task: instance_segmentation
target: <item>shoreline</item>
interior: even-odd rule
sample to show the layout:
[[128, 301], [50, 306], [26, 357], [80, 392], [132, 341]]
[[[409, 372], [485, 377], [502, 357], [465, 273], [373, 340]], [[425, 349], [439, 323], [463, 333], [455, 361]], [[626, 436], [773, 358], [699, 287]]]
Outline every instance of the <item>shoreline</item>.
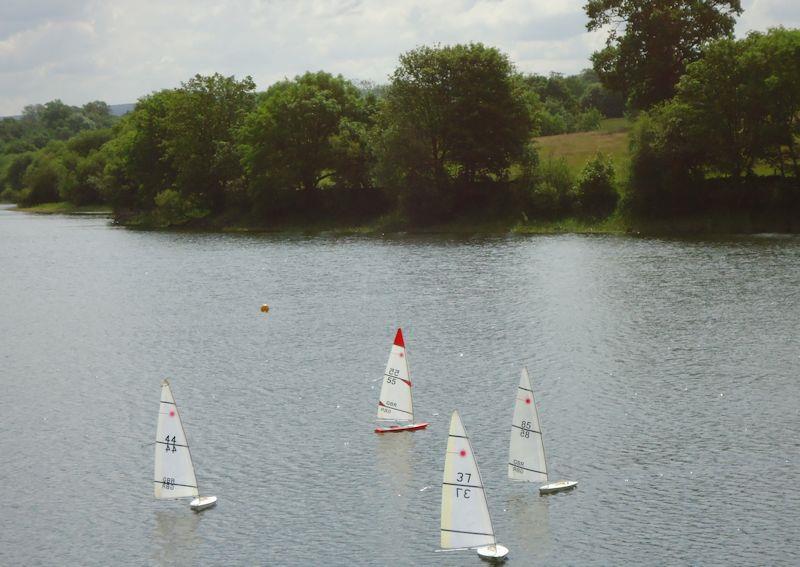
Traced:
[[571, 217], [555, 220], [518, 220], [510, 219], [490, 221], [464, 220], [421, 227], [409, 226], [379, 218], [370, 223], [358, 224], [327, 222], [296, 223], [290, 222], [277, 223], [271, 226], [256, 224], [219, 223], [220, 219], [202, 219], [182, 225], [159, 225], [135, 219], [124, 221], [115, 218], [111, 208], [100, 206], [76, 206], [63, 202], [24, 207], [8, 204], [7, 210], [39, 215], [54, 215], [108, 217], [116, 224], [131, 230], [154, 231], [247, 234], [358, 236], [409, 235], [450, 235], [471, 236], [547, 235], [564, 234], [587, 235], [674, 236], [712, 236], [766, 234], [800, 235], [800, 219], [773, 215], [752, 215], [748, 213], [721, 213], [664, 219], [648, 219], [627, 217], [618, 213], [604, 219], [592, 220]]

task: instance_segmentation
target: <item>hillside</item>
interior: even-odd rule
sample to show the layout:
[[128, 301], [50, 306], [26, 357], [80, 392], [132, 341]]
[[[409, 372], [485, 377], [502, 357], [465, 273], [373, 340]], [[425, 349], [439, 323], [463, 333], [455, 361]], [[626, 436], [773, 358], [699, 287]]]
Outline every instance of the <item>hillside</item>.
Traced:
[[539, 137], [535, 139], [542, 160], [563, 158], [574, 173], [580, 172], [586, 162], [595, 155], [598, 151], [612, 158], [618, 177], [626, 171], [629, 160], [628, 147], [628, 135], [631, 125], [630, 121], [624, 118], [604, 119], [599, 130], [595, 131]]

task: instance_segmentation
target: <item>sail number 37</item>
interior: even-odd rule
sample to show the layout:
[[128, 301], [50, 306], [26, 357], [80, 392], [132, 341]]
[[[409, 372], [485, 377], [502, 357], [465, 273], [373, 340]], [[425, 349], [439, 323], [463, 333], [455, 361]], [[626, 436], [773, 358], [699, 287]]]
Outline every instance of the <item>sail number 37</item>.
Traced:
[[[470, 498], [470, 494], [471, 492], [470, 488], [456, 487], [456, 498]], [[471, 477], [471, 473], [467, 473], [457, 472], [456, 475], [456, 482], [464, 482], [469, 483]]]

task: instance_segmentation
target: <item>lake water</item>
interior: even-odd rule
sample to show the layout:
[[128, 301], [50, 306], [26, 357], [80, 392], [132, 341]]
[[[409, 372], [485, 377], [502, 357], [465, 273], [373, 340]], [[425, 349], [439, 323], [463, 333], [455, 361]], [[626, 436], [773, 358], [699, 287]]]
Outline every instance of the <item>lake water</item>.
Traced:
[[[2, 209], [0, 215], [0, 478], [4, 499], [0, 523], [0, 565], [104, 565], [269, 564], [302, 565], [480, 565], [474, 552], [437, 553], [441, 478], [450, 411], [458, 408], [470, 435], [487, 491], [498, 541], [511, 549], [509, 565], [800, 565], [800, 238], [769, 235], [699, 240], [576, 235], [468, 238], [447, 236], [319, 237], [138, 232], [110, 226], [105, 218], [34, 216]], [[196, 515], [185, 502], [153, 500], [153, 449], [161, 379], [169, 377], [184, 420], [202, 493], [219, 496], [217, 508]], [[552, 477], [579, 480], [577, 491], [546, 497], [505, 477], [509, 427], [521, 365], [529, 367], [537, 395]], [[372, 433], [380, 380], [397, 326], [404, 330], [414, 385], [416, 417], [432, 422], [425, 432], [380, 436]]]

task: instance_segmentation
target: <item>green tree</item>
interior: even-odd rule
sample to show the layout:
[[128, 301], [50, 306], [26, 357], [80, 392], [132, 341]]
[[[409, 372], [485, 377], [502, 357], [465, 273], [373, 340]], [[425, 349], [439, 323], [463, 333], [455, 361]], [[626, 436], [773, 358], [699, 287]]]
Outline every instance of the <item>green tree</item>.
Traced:
[[771, 160], [785, 174], [784, 153], [788, 153], [796, 177], [798, 173], [797, 137], [800, 132], [800, 72], [797, 63], [800, 59], [800, 30], [787, 30], [778, 28], [765, 33], [752, 33], [742, 40], [721, 39], [706, 46], [701, 59], [689, 65], [687, 71], [678, 84], [676, 97], [658, 111], [661, 127], [668, 140], [664, 151], [682, 152], [681, 161], [689, 168], [698, 163], [736, 179], [744, 175], [752, 176], [758, 160]]
[[213, 212], [218, 213], [225, 209], [226, 194], [242, 189], [242, 171], [234, 137], [244, 118], [253, 109], [255, 84], [249, 75], [238, 82], [233, 76], [227, 77], [216, 73], [210, 76], [197, 75], [185, 83], [166, 99], [166, 114], [163, 121], [165, 136], [160, 148], [175, 172], [175, 186], [184, 196], [195, 195]]
[[644, 109], [672, 97], [677, 83], [689, 63], [699, 59], [702, 46], [708, 41], [716, 38], [732, 36], [736, 16], [742, 13], [741, 0], [589, 0], [583, 7], [589, 19], [588, 30], [608, 30], [606, 48], [592, 55], [593, 66], [603, 84], [611, 90], [623, 93], [634, 108]]
[[615, 209], [618, 199], [618, 195], [614, 183], [615, 174], [612, 162], [599, 152], [595, 157], [586, 163], [576, 183], [574, 190], [577, 207], [582, 214], [591, 217], [604, 217], [610, 214]]
[[379, 173], [383, 183], [398, 194], [404, 211], [416, 220], [424, 222], [436, 220], [462, 210], [480, 208], [487, 189], [496, 189], [508, 179], [511, 165], [527, 155], [527, 148], [534, 125], [533, 115], [536, 97], [524, 84], [506, 55], [497, 50], [478, 43], [441, 47], [420, 47], [400, 56], [400, 65], [393, 74], [381, 110], [381, 136], [377, 143], [380, 156]]
[[367, 134], [371, 118], [371, 104], [350, 81], [324, 72], [306, 74], [274, 84], [266, 92], [256, 110], [247, 119], [240, 133], [243, 159], [251, 184], [252, 191], [261, 211], [276, 214], [298, 207], [304, 208], [306, 213], [312, 215], [318, 210], [323, 191], [334, 191], [341, 195], [342, 190], [365, 191], [370, 188]]
[[39, 152], [27, 169], [23, 179], [24, 189], [21, 196], [21, 203], [26, 206], [59, 201], [59, 189], [66, 172], [63, 166], [55, 156], [47, 152]]

